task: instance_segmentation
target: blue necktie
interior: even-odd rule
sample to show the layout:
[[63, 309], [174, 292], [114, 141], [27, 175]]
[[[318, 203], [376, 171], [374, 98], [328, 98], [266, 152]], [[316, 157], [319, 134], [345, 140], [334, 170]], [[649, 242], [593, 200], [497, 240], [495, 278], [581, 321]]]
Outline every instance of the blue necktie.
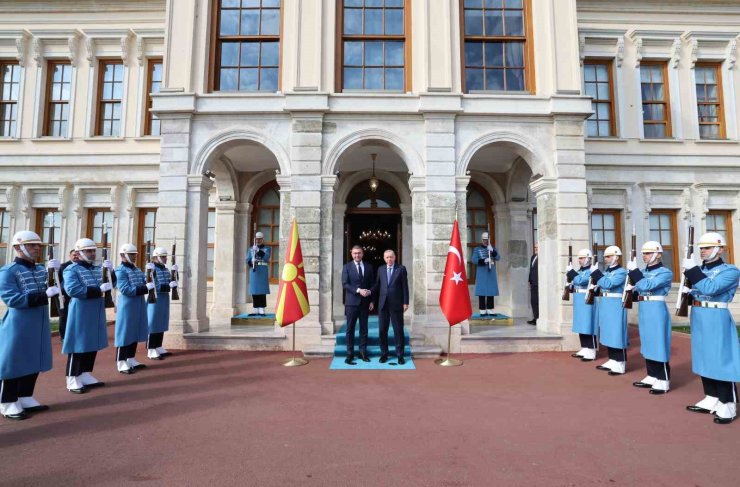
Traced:
[[390, 284], [392, 273], [392, 267], [387, 267], [387, 283]]

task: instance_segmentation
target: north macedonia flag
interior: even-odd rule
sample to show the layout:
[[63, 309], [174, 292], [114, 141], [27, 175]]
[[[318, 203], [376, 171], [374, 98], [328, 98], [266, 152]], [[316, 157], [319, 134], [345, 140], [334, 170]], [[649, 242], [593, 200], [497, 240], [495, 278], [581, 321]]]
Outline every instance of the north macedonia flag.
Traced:
[[276, 321], [281, 326], [286, 326], [294, 323], [309, 313], [310, 308], [308, 300], [304, 266], [298, 230], [296, 222], [293, 218], [289, 241], [281, 276], [277, 298]]

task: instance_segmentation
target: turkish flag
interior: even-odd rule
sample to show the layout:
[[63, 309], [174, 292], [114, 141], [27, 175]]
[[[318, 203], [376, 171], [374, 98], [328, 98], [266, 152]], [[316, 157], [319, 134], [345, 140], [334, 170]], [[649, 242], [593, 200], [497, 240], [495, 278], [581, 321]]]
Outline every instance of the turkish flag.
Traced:
[[447, 257], [439, 301], [441, 309], [451, 327], [469, 318], [472, 314], [472, 307], [468, 288], [465, 265], [459, 233], [458, 221], [455, 220]]
[[302, 253], [297, 224], [294, 219], [292, 222], [290, 238], [287, 246], [284, 264], [278, 290], [276, 312], [276, 322], [282, 327], [294, 323], [308, 314], [310, 310]]

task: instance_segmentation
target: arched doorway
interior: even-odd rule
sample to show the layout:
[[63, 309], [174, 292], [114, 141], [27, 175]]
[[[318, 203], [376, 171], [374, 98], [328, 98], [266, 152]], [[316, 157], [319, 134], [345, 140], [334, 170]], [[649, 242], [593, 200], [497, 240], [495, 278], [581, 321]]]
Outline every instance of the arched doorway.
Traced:
[[[482, 234], [485, 232], [489, 233], [492, 245], [496, 246], [496, 238], [494, 214], [492, 210], [493, 206], [490, 196], [482, 187], [475, 183], [470, 182], [467, 189], [466, 202], [467, 236], [467, 256], [471, 255], [474, 248], [480, 244], [482, 240]], [[467, 274], [469, 284], [475, 284], [477, 266], [468, 258], [467, 265], [468, 265]]]
[[274, 180], [267, 183], [259, 189], [252, 201], [252, 213], [251, 217], [252, 225], [249, 241], [251, 246], [255, 241], [256, 232], [261, 232], [264, 237], [264, 244], [271, 248], [269, 272], [269, 280], [271, 284], [277, 284], [279, 281], [279, 256], [280, 222], [280, 199], [278, 183]]

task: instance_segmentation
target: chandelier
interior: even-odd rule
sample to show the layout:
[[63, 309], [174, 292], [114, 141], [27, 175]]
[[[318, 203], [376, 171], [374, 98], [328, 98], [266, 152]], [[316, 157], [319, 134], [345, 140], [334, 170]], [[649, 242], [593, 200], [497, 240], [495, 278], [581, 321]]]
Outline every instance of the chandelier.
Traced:
[[375, 163], [377, 155], [376, 153], [371, 153], [373, 154], [370, 154], [372, 161], [372, 176], [370, 180], [369, 181], [369, 185], [370, 189], [373, 194], [377, 191], [379, 184], [379, 182], [375, 174]]
[[391, 236], [389, 232], [385, 230], [365, 230], [360, 233], [359, 239], [364, 242], [379, 242], [384, 241], [390, 239]]

